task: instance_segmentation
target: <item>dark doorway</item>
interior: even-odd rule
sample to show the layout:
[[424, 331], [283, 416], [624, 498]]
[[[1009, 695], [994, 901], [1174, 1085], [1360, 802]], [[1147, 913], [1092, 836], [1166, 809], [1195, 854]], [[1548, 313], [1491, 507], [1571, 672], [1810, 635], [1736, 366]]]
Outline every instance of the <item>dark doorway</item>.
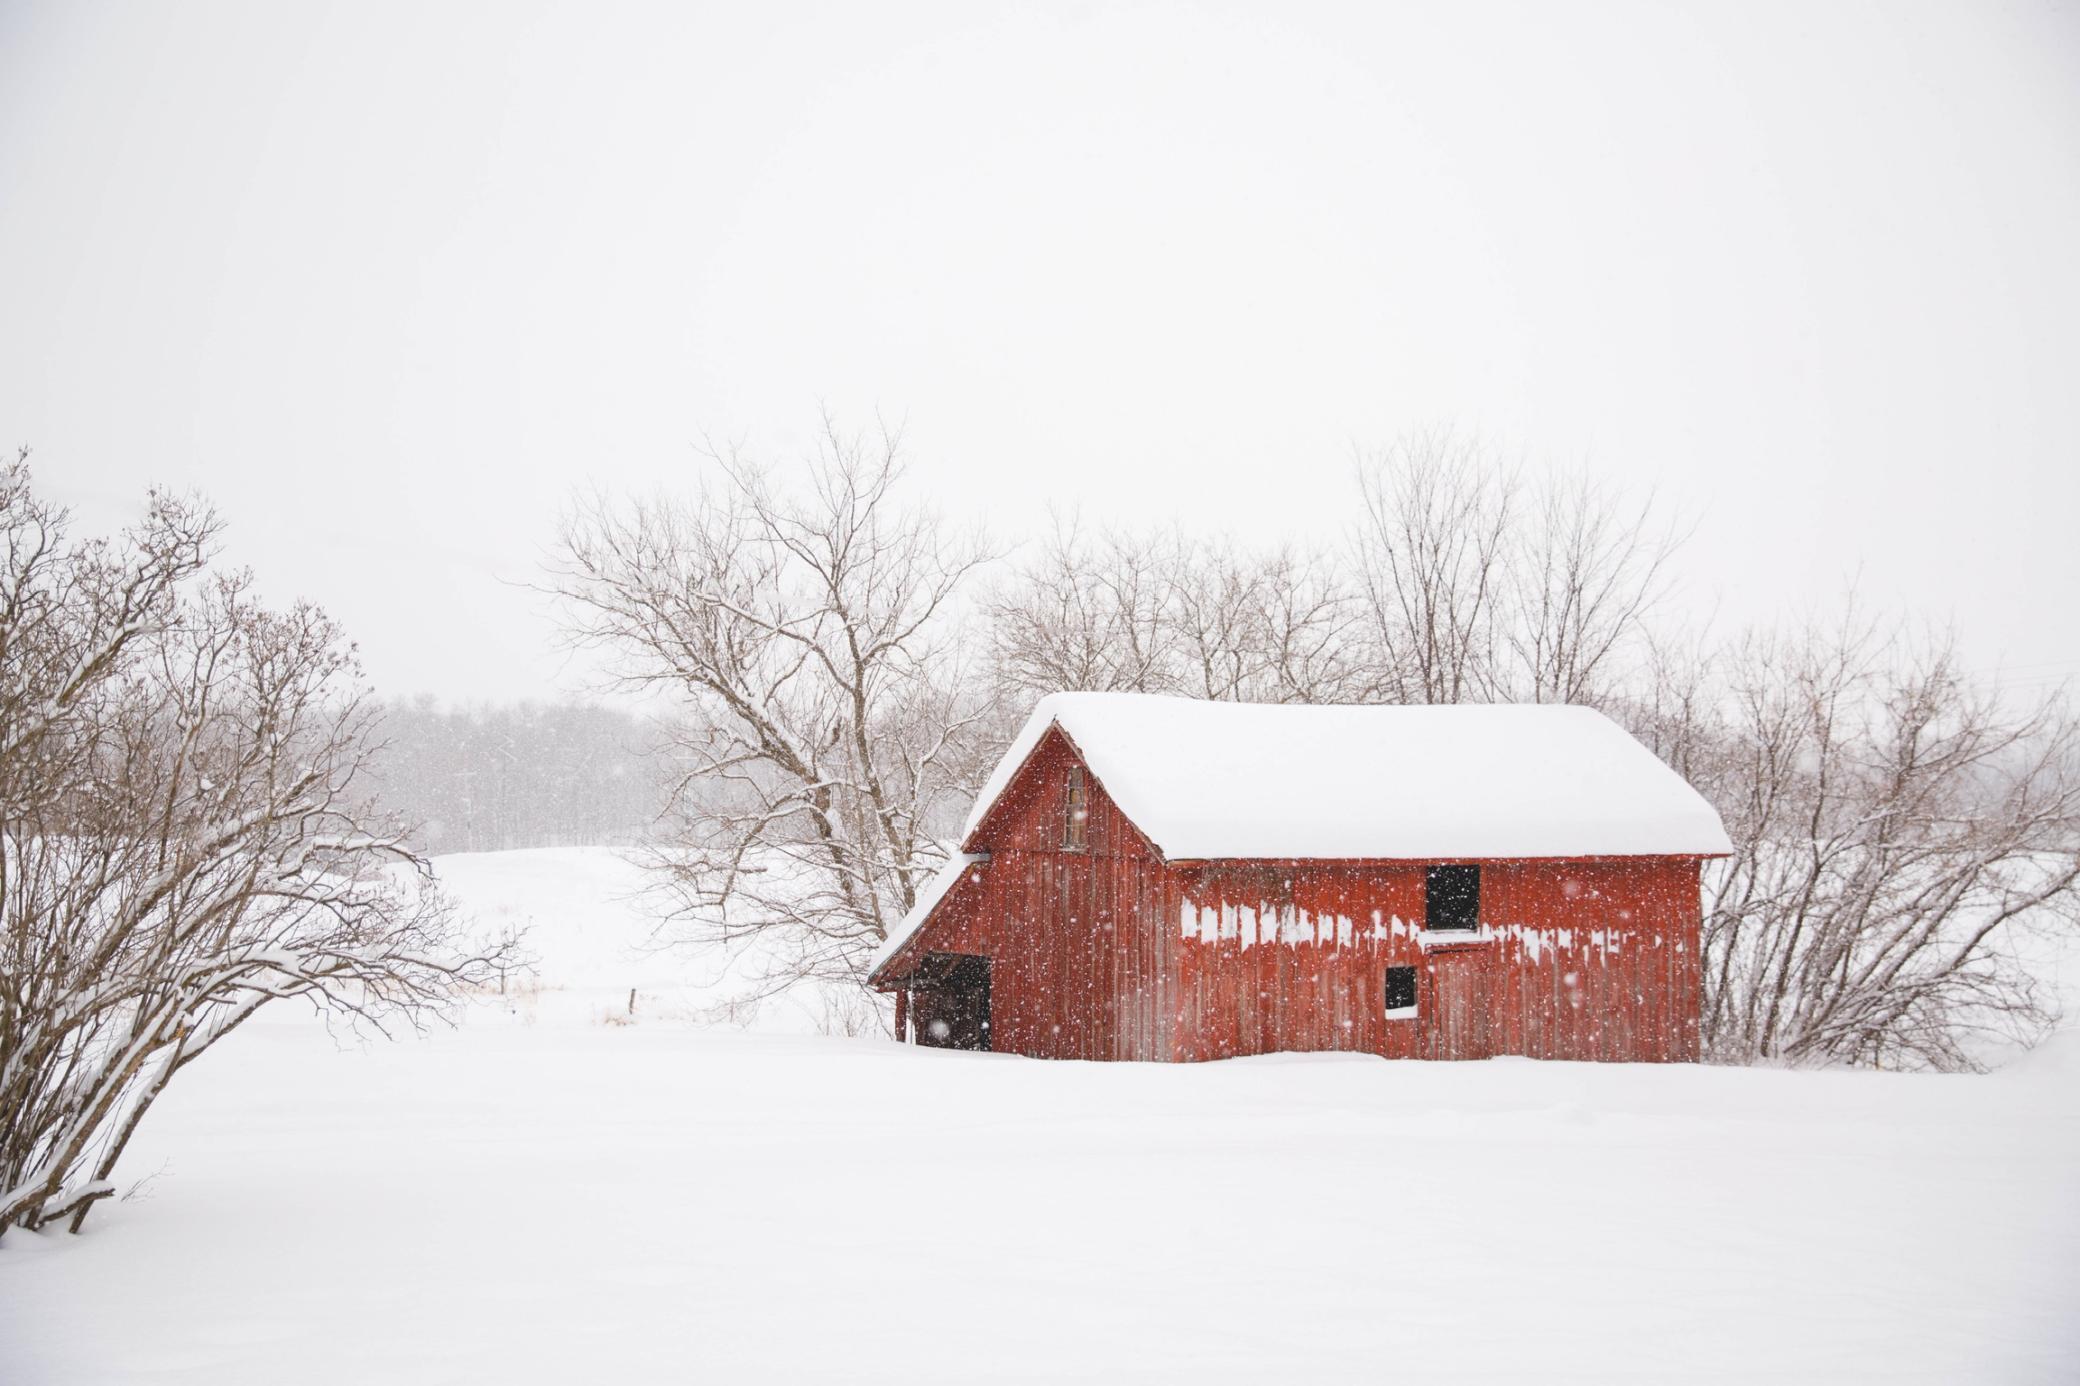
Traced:
[[931, 1047], [985, 1051], [990, 1049], [990, 960], [984, 957], [952, 954], [927, 954], [920, 963], [914, 994], [917, 1043]]

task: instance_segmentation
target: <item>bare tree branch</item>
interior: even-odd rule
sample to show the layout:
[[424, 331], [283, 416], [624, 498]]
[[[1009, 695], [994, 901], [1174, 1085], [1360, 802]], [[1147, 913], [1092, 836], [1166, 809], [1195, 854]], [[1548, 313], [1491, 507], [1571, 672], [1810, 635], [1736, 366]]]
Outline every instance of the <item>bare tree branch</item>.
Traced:
[[959, 656], [955, 602], [963, 583], [990, 556], [978, 537], [948, 534], [932, 515], [900, 506], [898, 440], [847, 437], [828, 420], [799, 495], [736, 452], [709, 449], [710, 479], [692, 495], [620, 504], [592, 497], [568, 519], [551, 581], [572, 639], [611, 650], [626, 685], [674, 692], [683, 716], [668, 748], [677, 793], [648, 858], [681, 936], [699, 942], [761, 942], [766, 981], [777, 989], [804, 978], [858, 981], [866, 957], [914, 901], [917, 887], [943, 853], [936, 835], [979, 783], [994, 708]]
[[69, 541], [64, 514], [38, 501], [21, 460], [0, 472], [0, 724], [10, 728], [0, 763], [0, 1229], [67, 1222], [75, 1231], [108, 1184], [130, 1136], [171, 1079], [267, 1002], [295, 996], [377, 1024], [422, 1015], [484, 971], [491, 958], [456, 948], [448, 908], [410, 875], [417, 862], [392, 823], [350, 795], [369, 748], [369, 713], [338, 629], [310, 606], [272, 613], [253, 600], [244, 576], [200, 578], [215, 523], [202, 508], [154, 497], [146, 522], [119, 543]]

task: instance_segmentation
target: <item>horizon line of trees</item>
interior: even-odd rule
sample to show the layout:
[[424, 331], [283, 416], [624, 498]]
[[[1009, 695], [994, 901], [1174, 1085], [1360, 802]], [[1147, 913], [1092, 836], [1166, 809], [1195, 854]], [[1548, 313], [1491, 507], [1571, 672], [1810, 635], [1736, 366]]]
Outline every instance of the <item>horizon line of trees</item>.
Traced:
[[372, 750], [364, 793], [407, 823], [407, 839], [424, 856], [543, 847], [631, 845], [643, 838], [669, 797], [658, 778], [653, 745], [657, 734], [642, 717], [621, 708], [585, 701], [443, 704], [429, 694], [378, 703], [379, 740]]

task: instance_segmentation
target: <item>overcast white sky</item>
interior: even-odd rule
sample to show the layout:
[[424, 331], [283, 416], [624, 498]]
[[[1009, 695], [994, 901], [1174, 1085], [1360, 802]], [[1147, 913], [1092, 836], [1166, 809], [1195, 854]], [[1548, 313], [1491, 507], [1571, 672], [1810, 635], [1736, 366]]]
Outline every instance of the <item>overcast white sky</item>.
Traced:
[[345, 619], [386, 692], [519, 698], [571, 686], [526, 581], [571, 489], [690, 480], [704, 431], [786, 456], [827, 403], [848, 420], [905, 419], [916, 483], [945, 510], [1015, 538], [1055, 501], [1100, 520], [1157, 520], [1328, 543], [1345, 520], [1351, 452], [1439, 422], [1474, 428], [1533, 459], [1650, 486], [1700, 520], [1682, 563], [1684, 609], [1736, 624], [1831, 598], [1855, 571], [1870, 603], [1957, 621], [1976, 663], [2038, 680], [2080, 672], [2080, 16], [2075, 4], [1355, 5], [40, 5], [0, 0], [0, 438], [35, 446], [42, 480], [94, 529], [125, 522], [152, 481], [203, 489], [230, 517], [230, 556]]

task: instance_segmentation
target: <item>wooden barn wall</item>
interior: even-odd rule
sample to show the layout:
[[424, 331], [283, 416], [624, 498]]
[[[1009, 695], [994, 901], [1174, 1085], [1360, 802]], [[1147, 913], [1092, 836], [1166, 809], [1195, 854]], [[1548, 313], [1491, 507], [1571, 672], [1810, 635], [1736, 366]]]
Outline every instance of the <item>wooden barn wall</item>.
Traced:
[[[1475, 1057], [1486, 1053], [1587, 1060], [1693, 1061], [1699, 1053], [1698, 862], [1685, 858], [1612, 858], [1569, 861], [1488, 861], [1482, 865], [1480, 929], [1473, 937], [1424, 935], [1424, 863], [1164, 863], [1090, 776], [1085, 851], [1062, 848], [1067, 771], [1078, 762], [1072, 744], [1053, 732], [997, 805], [980, 835], [991, 862], [944, 901], [924, 949], [984, 955], [992, 960], [992, 1047], [1002, 1051], [1058, 1058], [1199, 1060], [1290, 1050], [1352, 1050], [1399, 1058]], [[1418, 1007], [1413, 1018], [1387, 1018], [1383, 1004], [1385, 969], [1404, 965], [1418, 968]], [[1447, 1031], [1438, 998], [1447, 987], [1475, 1001]]]
[[[1176, 1058], [1195, 1060], [1286, 1050], [1354, 1050], [1394, 1057], [1444, 1058], [1502, 1054], [1589, 1060], [1694, 1061], [1698, 1052], [1698, 874], [1695, 860], [1658, 858], [1483, 863], [1479, 934], [1442, 939], [1423, 934], [1423, 864], [1181, 864], [1172, 871], [1168, 926], [1175, 939]], [[1417, 1016], [1389, 1019], [1383, 1007], [1385, 968], [1402, 965], [1418, 968]], [[1479, 1002], [1451, 1032], [1441, 1024], [1440, 990], [1448, 984]]]
[[[1165, 896], [1165, 869], [1144, 840], [1087, 772], [1085, 851], [1063, 850], [1067, 771], [1079, 762], [1071, 745], [1057, 733], [1047, 737], [992, 814], [986, 832], [990, 858], [974, 901], [970, 928], [933, 936], [934, 951], [977, 951], [992, 957], [992, 1048], [1040, 1057], [1100, 1059], [1160, 1059], [1170, 1057], [1169, 1001], [1164, 984], [1169, 936], [1157, 927]], [[976, 947], [954, 947], [956, 934]]]

